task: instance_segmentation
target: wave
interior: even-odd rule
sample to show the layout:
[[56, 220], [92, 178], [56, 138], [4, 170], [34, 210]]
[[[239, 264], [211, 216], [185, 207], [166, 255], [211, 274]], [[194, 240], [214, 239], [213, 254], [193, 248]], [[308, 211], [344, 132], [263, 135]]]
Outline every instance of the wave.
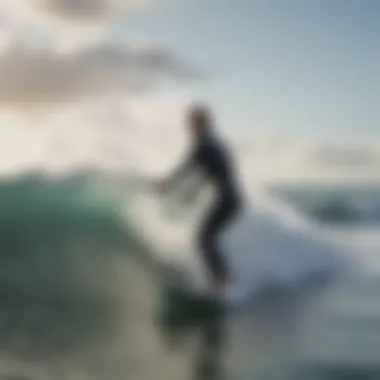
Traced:
[[291, 204], [301, 212], [319, 222], [331, 224], [354, 224], [359, 225], [374, 224], [378, 225], [380, 221], [380, 194], [378, 184], [371, 184], [336, 186], [326, 184], [326, 185], [283, 186], [271, 188], [270, 192], [276, 196]]
[[124, 233], [122, 222], [118, 216], [116, 203], [108, 196], [88, 178], [74, 176], [58, 180], [49, 179], [39, 174], [30, 174], [26, 176], [1, 181], [0, 186], [0, 260], [0, 289], [16, 293], [55, 294], [59, 290], [64, 293], [72, 284], [69, 279], [73, 278], [75, 258], [79, 259], [78, 250], [82, 256], [88, 248], [86, 244], [94, 246], [94, 240], [110, 243], [120, 240]]
[[[37, 172], [2, 180], [0, 186], [0, 341], [2, 373], [17, 376], [25, 371], [26, 378], [36, 371], [41, 378], [40, 370], [53, 373], [45, 378], [55, 378], [62, 371], [69, 374], [85, 373], [84, 378], [93, 378], [99, 375], [99, 369], [107, 371], [106, 378], [122, 378], [114, 373], [115, 365], [122, 375], [133, 373], [130, 363], [135, 363], [140, 369], [146, 362], [146, 350], [155, 346], [153, 341], [156, 337], [152, 320], [156, 313], [157, 289], [165, 267], [156, 261], [153, 255], [135, 235], [123, 213], [124, 208], [131, 203], [136, 186], [131, 179], [127, 181], [101, 176], [96, 173], [77, 173], [56, 179]], [[45, 363], [27, 366], [23, 369], [20, 363]], [[157, 348], [156, 357], [165, 356], [164, 352]], [[126, 360], [114, 361], [121, 354], [125, 355]], [[120, 335], [124, 339], [118, 344]], [[127, 342], [133, 342], [131, 349]]]
[[380, 200], [363, 199], [365, 200], [357, 199], [350, 199], [342, 196], [326, 200], [324, 202], [309, 208], [309, 214], [313, 217], [322, 222], [339, 223], [371, 224], [380, 224]]
[[[193, 238], [199, 218], [204, 210], [204, 203], [184, 215], [174, 212], [173, 201], [164, 202], [148, 192], [146, 188], [133, 178], [115, 179], [105, 178], [94, 173], [78, 173], [59, 178], [50, 178], [37, 173], [11, 179], [0, 183], [0, 259], [2, 263], [0, 271], [0, 289], [20, 293], [41, 295], [56, 294], [91, 294], [113, 287], [115, 266], [119, 261], [113, 253], [123, 253], [123, 257], [130, 259], [160, 280], [177, 268], [186, 268], [200, 283], [206, 279], [202, 263], [193, 246]], [[221, 238], [226, 250], [226, 258], [244, 287], [254, 289], [274, 282], [292, 286], [315, 274], [333, 270], [342, 258], [337, 248], [316, 230], [310, 222], [296, 213], [291, 207], [257, 194], [252, 194], [247, 198], [256, 200], [247, 202], [246, 211]]]
[[[220, 243], [225, 249], [225, 258], [229, 264], [241, 289], [245, 289], [244, 293], [253, 295], [269, 287], [293, 288], [315, 277], [335, 273], [341, 268], [344, 260], [342, 252], [310, 221], [300, 215], [289, 206], [265, 196], [253, 192], [247, 193], [245, 211], [221, 237]], [[134, 197], [133, 207], [127, 210], [128, 217], [141, 239], [159, 252], [162, 260], [170, 263], [174, 263], [188, 273], [199, 286], [203, 287], [207, 277], [198, 252], [193, 244], [199, 218], [205, 208], [204, 205], [210, 200], [206, 198], [198, 207], [193, 207], [189, 215], [180, 217], [171, 207], [170, 211], [162, 201], [142, 191]]]
[[[74, 369], [83, 357], [83, 352], [96, 353], [96, 363], [114, 371], [116, 358], [121, 353], [128, 358], [117, 363], [125, 373], [130, 373], [130, 362], [137, 362], [141, 369], [146, 367], [146, 349], [153, 349], [159, 363], [166, 358], [161, 346], [157, 346], [157, 336], [153, 321], [167, 305], [162, 303], [162, 286], [180, 268], [186, 267], [201, 280], [205, 278], [203, 268], [192, 248], [192, 235], [203, 207], [181, 214], [168, 199], [167, 203], [155, 197], [134, 178], [112, 178], [93, 173], [78, 173], [54, 179], [39, 172], [0, 181], [0, 347], [18, 358], [36, 358], [42, 363], [63, 353], [64, 365], [68, 365], [66, 354], [74, 355]], [[224, 238], [231, 264], [247, 286], [256, 292], [259, 284], [264, 288], [275, 284], [291, 287], [309, 279], [311, 275], [336, 269], [338, 253], [335, 247], [319, 236], [312, 225], [286, 205], [254, 194], [255, 201], [242, 219]], [[148, 370], [166, 371], [151, 364]], [[151, 372], [147, 378], [154, 376]]]

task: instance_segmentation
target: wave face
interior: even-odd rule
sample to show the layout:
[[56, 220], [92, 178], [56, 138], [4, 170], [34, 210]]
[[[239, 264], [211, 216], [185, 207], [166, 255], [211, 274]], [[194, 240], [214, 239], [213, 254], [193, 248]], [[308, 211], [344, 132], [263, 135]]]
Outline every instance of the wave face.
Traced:
[[[75, 272], [77, 268], [81, 269], [80, 260], [86, 256], [86, 251], [90, 251], [96, 260], [96, 252], [102, 249], [95, 249], [97, 240], [103, 244], [120, 244], [124, 238], [125, 234], [123, 223], [117, 212], [117, 200], [113, 199], [90, 177], [78, 175], [60, 179], [49, 179], [38, 174], [31, 175], [4, 180], [0, 183], [0, 242], [1, 250], [0, 289], [12, 292], [16, 295], [33, 294], [40, 296], [57, 295], [57, 292], [63, 295], [71, 290], [77, 292], [81, 290], [70, 279], [76, 282], [81, 278], [81, 274]], [[88, 291], [95, 284], [88, 283]], [[86, 289], [84, 280], [82, 291]]]
[[[7, 378], [47, 379], [64, 378], [99, 379], [121, 379], [132, 377], [148, 379], [157, 378], [173, 379], [184, 378], [185, 373], [172, 372], [173, 364], [168, 353], [157, 343], [159, 338], [154, 324], [157, 300], [157, 280], [160, 274], [141, 241], [136, 239], [122, 212], [134, 189], [134, 185], [122, 186], [116, 181], [89, 174], [79, 173], [63, 178], [49, 178], [38, 173], [0, 181], [0, 349], [1, 375]], [[150, 353], [147, 366], [147, 349]]]

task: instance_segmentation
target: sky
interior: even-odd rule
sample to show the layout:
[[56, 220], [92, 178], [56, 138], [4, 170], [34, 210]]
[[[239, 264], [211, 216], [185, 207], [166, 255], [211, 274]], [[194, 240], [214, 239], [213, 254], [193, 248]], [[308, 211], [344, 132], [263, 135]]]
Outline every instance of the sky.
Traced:
[[[358, 180], [380, 180], [380, 116], [377, 105], [380, 94], [380, 51], [378, 47], [380, 2], [375, 0], [0, 0], [0, 133], [6, 133], [4, 145], [17, 145], [23, 149], [4, 149], [0, 162], [16, 156], [19, 163], [44, 161], [38, 154], [47, 138], [55, 140], [54, 145], [65, 146], [71, 155], [70, 162], [108, 155], [107, 149], [101, 153], [87, 144], [94, 139], [95, 129], [99, 140], [112, 136], [114, 142], [122, 138], [133, 142], [119, 148], [127, 152], [125, 157], [137, 157], [143, 150], [140, 146], [147, 146], [147, 157], [138, 160], [153, 168], [158, 162], [170, 162], [175, 157], [166, 153], [172, 150], [178, 152], [179, 125], [183, 122], [183, 112], [190, 101], [203, 101], [212, 107], [219, 127], [234, 139], [233, 143], [244, 156], [250, 171], [258, 178], [340, 178]], [[152, 153], [158, 145], [168, 158], [159, 160]], [[32, 150], [31, 156], [25, 155], [26, 147]], [[33, 137], [40, 142], [33, 144], [28, 143]], [[30, 124], [40, 127], [30, 132]]]
[[329, 139], [355, 139], [379, 137], [380, 114], [377, 105], [380, 95], [380, 50], [378, 46], [380, 3], [376, 0], [215, 0], [199, 1], [195, 0], [142, 15], [118, 24], [113, 31], [114, 36], [127, 39], [146, 39], [150, 36], [175, 48], [189, 59], [211, 73], [210, 82], [203, 85], [199, 92], [214, 105], [224, 124], [240, 128], [264, 128]]

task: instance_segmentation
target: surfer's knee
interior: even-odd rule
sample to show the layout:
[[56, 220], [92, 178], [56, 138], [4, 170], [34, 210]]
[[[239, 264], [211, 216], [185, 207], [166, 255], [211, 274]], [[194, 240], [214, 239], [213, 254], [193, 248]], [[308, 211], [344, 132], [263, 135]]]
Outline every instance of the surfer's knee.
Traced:
[[202, 252], [207, 251], [210, 245], [209, 238], [203, 234], [201, 234], [198, 239], [198, 243], [199, 247], [200, 248]]
[[211, 251], [212, 251], [214, 243], [213, 242], [213, 236], [206, 231], [201, 231], [198, 237], [198, 243], [200, 250], [204, 253], [208, 253]]

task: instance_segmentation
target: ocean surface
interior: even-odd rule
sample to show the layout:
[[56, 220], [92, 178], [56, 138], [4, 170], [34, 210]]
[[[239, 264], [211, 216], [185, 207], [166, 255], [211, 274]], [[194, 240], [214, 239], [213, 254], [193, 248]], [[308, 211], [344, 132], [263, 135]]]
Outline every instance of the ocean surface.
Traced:
[[291, 204], [300, 211], [317, 220], [324, 224], [337, 225], [376, 226], [380, 224], [380, 184], [352, 185], [330, 185], [310, 184], [308, 185], [292, 185], [274, 186], [269, 188], [269, 192]]
[[288, 380], [380, 379], [380, 221], [379, 217], [380, 187], [279, 187], [268, 189], [270, 195], [289, 205], [309, 219], [340, 247], [355, 270], [335, 280], [309, 283], [292, 291], [266, 291], [245, 307], [229, 312], [173, 300], [165, 290], [168, 270], [148, 244], [137, 234], [133, 223], [126, 217], [125, 210], [133, 206], [138, 187], [129, 182], [83, 173], [73, 174], [64, 178], [49, 178], [36, 172], [26, 175], [2, 180], [0, 186], [0, 379], [111, 379], [133, 379]]

